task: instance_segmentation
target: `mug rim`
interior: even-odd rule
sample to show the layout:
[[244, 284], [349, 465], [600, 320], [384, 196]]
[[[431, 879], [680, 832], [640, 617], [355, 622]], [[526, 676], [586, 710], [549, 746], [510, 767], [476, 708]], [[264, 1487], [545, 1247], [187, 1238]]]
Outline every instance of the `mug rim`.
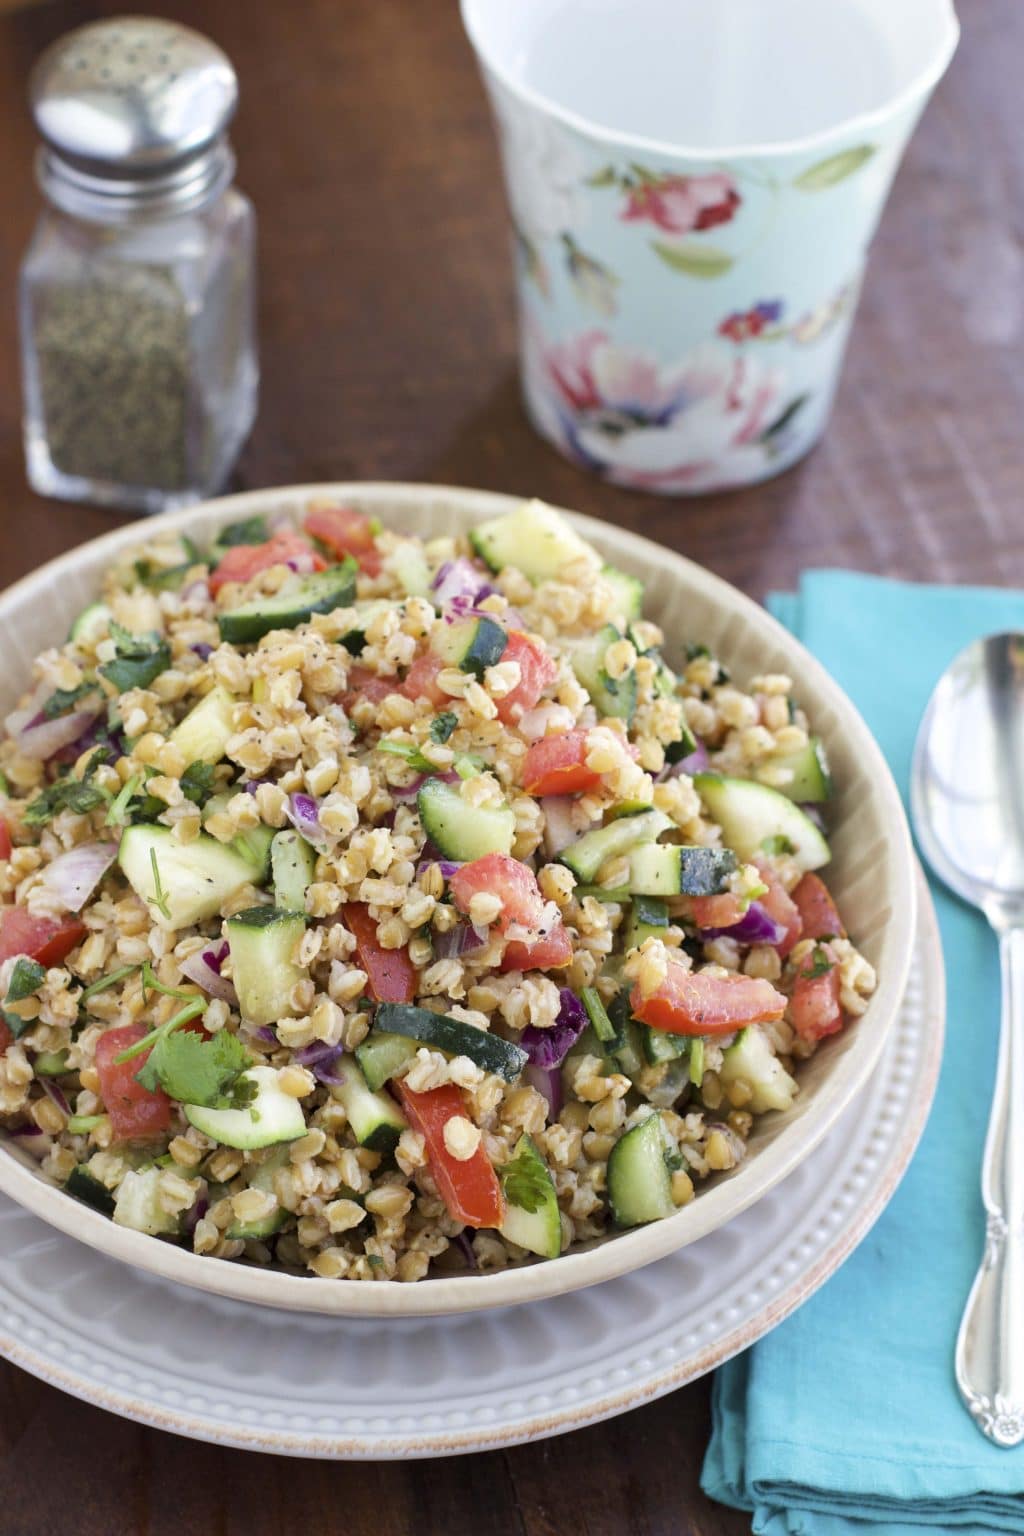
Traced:
[[483, 41], [472, 12], [485, 0], [458, 0], [462, 23], [480, 65], [514, 97], [535, 111], [554, 119], [586, 139], [639, 153], [695, 161], [718, 162], [724, 159], [759, 159], [811, 152], [849, 134], [870, 131], [931, 92], [947, 69], [959, 43], [961, 26], [952, 0], [937, 0], [940, 25], [931, 61], [881, 106], [846, 117], [827, 128], [793, 138], [754, 143], [723, 144], [708, 148], [699, 148], [633, 133], [607, 128], [586, 116], [558, 104], [552, 98], [514, 78]]

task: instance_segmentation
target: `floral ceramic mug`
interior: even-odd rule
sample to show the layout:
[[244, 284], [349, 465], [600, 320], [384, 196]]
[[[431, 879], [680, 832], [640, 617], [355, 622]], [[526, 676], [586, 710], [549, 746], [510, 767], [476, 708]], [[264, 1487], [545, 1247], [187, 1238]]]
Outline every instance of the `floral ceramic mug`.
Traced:
[[463, 19], [477, 53], [498, 126], [517, 252], [522, 380], [527, 409], [538, 431], [575, 462], [620, 485], [667, 494], [712, 491], [766, 478], [796, 461], [815, 443], [827, 421], [870, 242], [906, 142], [956, 46], [958, 27], [950, 0], [714, 0], [462, 0]]

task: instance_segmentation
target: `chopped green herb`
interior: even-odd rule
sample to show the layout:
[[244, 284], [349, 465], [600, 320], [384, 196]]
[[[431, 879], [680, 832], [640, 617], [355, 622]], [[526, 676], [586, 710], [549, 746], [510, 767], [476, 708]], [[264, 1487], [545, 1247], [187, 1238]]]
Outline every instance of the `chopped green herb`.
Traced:
[[72, 1134], [87, 1134], [97, 1127], [104, 1119], [104, 1115], [86, 1115], [80, 1116], [76, 1115], [69, 1118], [66, 1124], [66, 1130]]
[[204, 1011], [207, 1005], [204, 999], [196, 998], [163, 1024], [150, 1031], [146, 1035], [118, 1054], [114, 1059], [114, 1064], [119, 1065], [153, 1049], [157, 1042]]
[[180, 778], [181, 788], [186, 798], [196, 805], [202, 806], [213, 791], [215, 774], [215, 765], [200, 760], [189, 764]]
[[6, 1026], [13, 1038], [18, 1039], [29, 1028], [34, 1024], [36, 1020], [27, 1020], [12, 1012], [0, 1007], [0, 1019]]
[[478, 776], [486, 766], [485, 760], [477, 754], [464, 754], [455, 759], [453, 766], [454, 770], [461, 779], [467, 779]]
[[663, 1154], [663, 1160], [667, 1169], [672, 1173], [681, 1169], [685, 1166], [685, 1160], [678, 1149], [671, 1148], [665, 1150]]
[[834, 963], [827, 950], [820, 945], [816, 945], [812, 953], [812, 964], [808, 969], [802, 970], [800, 974], [809, 979], [815, 979], [829, 973], [834, 967]]
[[373, 1268], [384, 1268], [384, 1260], [381, 1256], [374, 1254], [366, 1255], [368, 1262]]
[[579, 994], [592, 1027], [600, 1040], [609, 1042], [615, 1038], [616, 1031], [599, 993], [592, 987], [585, 987]]
[[789, 855], [795, 853], [795, 847], [789, 838], [781, 834], [777, 834], [763, 838], [760, 847], [770, 855]]
[[91, 998], [116, 985], [140, 968], [137, 964], [122, 966], [110, 973], [99, 978], [84, 989], [79, 1002], [84, 1003]]
[[500, 1179], [506, 1197], [511, 1204], [531, 1213], [539, 1209], [547, 1197], [550, 1189], [550, 1180], [545, 1167], [536, 1157], [524, 1152], [517, 1155], [500, 1170]]
[[130, 819], [130, 810], [131, 802], [143, 783], [143, 773], [136, 773], [129, 778], [111, 802], [105, 820], [105, 825], [109, 827], [125, 826]]
[[[67, 810], [75, 814], [85, 814], [110, 800], [110, 792], [95, 783], [92, 777], [97, 754], [94, 753], [81, 780], [65, 776], [41, 792], [27, 807], [22, 818], [27, 826], [41, 826], [53, 819], [58, 813]], [[103, 749], [99, 749], [100, 755], [104, 755]]]
[[156, 1042], [145, 1065], [136, 1076], [138, 1081], [151, 1092], [158, 1086], [179, 1102], [214, 1108], [240, 1108], [251, 1102], [255, 1094], [255, 1085], [250, 1081], [240, 1081], [241, 1075], [252, 1063], [252, 1058], [239, 1039], [227, 1029], [222, 1029], [208, 1040], [191, 1031], [164, 1034]]
[[35, 993], [45, 978], [46, 968], [37, 961], [22, 956], [18, 958], [13, 969], [5, 999], [6, 1004], [19, 1002]]
[[167, 921], [171, 920], [168, 900], [161, 881], [155, 848], [151, 848], [151, 865], [153, 874], [155, 894], [152, 901]]
[[265, 518], [259, 514], [247, 519], [228, 524], [217, 534], [216, 545], [226, 548], [238, 545], [251, 545], [263, 543], [269, 539], [269, 529]]
[[143, 963], [142, 970], [142, 987], [144, 996], [152, 990], [163, 995], [191, 1001], [195, 999], [197, 995], [195, 991], [186, 991], [169, 987], [159, 981], [152, 968], [148, 961]]
[[404, 759], [411, 767], [420, 772], [429, 772], [436, 771], [436, 766], [430, 762], [414, 744], [401, 742], [383, 738], [378, 744], [378, 750]]
[[97, 684], [93, 681], [86, 681], [76, 687], [69, 689], [57, 689], [45, 702], [42, 707], [42, 713], [47, 720], [53, 719], [68, 712], [76, 704], [86, 697], [97, 692]]
[[703, 1037], [694, 1037], [690, 1048], [689, 1063], [689, 1077], [692, 1084], [699, 1088], [702, 1082], [704, 1073], [705, 1048]]
[[134, 565], [135, 574], [143, 585], [152, 590], [174, 590], [182, 586], [195, 561], [189, 560], [176, 565], [162, 566], [148, 560], [135, 560]]
[[147, 688], [170, 664], [171, 654], [168, 642], [153, 632], [143, 636], [134, 635], [113, 619], [110, 625], [110, 634], [115, 642], [117, 653], [116, 658], [100, 667], [99, 671], [120, 694], [135, 688]]
[[454, 712], [445, 711], [435, 717], [430, 726], [430, 737], [435, 743], [442, 744], [446, 742], [458, 726], [458, 717]]

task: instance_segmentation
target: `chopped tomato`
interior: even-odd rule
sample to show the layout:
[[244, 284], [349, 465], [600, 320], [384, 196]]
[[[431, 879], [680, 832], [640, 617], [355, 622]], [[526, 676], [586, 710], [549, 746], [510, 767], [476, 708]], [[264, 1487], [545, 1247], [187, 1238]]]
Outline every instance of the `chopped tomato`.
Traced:
[[436, 705], [450, 704], [452, 699], [437, 685], [437, 675], [446, 665], [443, 660], [429, 651], [425, 651], [415, 658], [399, 691], [412, 700], [422, 697]]
[[548, 736], [532, 744], [525, 755], [522, 774], [523, 786], [528, 793], [541, 796], [566, 794], [589, 790], [598, 786], [602, 775], [586, 766], [586, 744], [588, 732], [584, 729], [576, 729], [562, 734]]
[[686, 905], [687, 914], [698, 928], [726, 928], [734, 926], [741, 921], [745, 914], [746, 904], [734, 894], [727, 892], [718, 895], [690, 898]]
[[769, 915], [786, 930], [783, 939], [775, 946], [780, 957], [786, 957], [803, 934], [804, 928], [800, 911], [771, 866], [766, 861], [757, 865], [763, 881], [768, 887], [768, 893], [758, 899]]
[[361, 570], [372, 577], [379, 574], [382, 562], [376, 546], [371, 519], [354, 509], [339, 506], [314, 508], [305, 517], [303, 525], [306, 532], [318, 540], [342, 560], [348, 554], [356, 560]]
[[367, 906], [359, 903], [347, 903], [343, 909], [344, 923], [355, 937], [359, 967], [368, 975], [368, 991], [377, 1002], [410, 1003], [415, 996], [417, 984], [417, 971], [410, 959], [408, 948], [386, 949], [378, 941], [376, 920], [371, 916]]
[[86, 934], [85, 925], [75, 916], [60, 918], [37, 916], [20, 906], [11, 906], [0, 912], [0, 962], [18, 955], [25, 955], [48, 967], [59, 965]]
[[541, 643], [533, 640], [522, 631], [514, 630], [509, 634], [506, 648], [501, 658], [502, 662], [515, 661], [520, 667], [520, 681], [512, 691], [497, 703], [498, 716], [505, 724], [515, 724], [526, 711], [535, 707], [543, 693], [557, 678], [559, 667]]
[[803, 935], [810, 938], [845, 937], [845, 929], [831, 896], [822, 880], [815, 873], [811, 872], [804, 875], [793, 892], [793, 899], [803, 923]]
[[569, 965], [573, 955], [571, 939], [563, 923], [558, 922], [546, 936], [532, 943], [511, 940], [507, 943], [498, 970], [505, 972], [516, 970], [541, 970], [558, 969]]
[[[817, 1040], [841, 1030], [844, 1022], [840, 1002], [841, 982], [839, 968], [827, 946], [816, 945], [802, 962], [789, 1003], [789, 1016], [797, 1033], [804, 1039]], [[819, 974], [815, 974], [827, 958], [828, 968]]]
[[500, 1182], [481, 1142], [470, 1158], [460, 1161], [448, 1151], [444, 1138], [444, 1127], [455, 1116], [466, 1116], [466, 1107], [461, 1090], [453, 1083], [423, 1092], [413, 1092], [399, 1079], [395, 1085], [411, 1126], [424, 1137], [430, 1170], [450, 1214], [456, 1219], [473, 1228], [498, 1228], [504, 1219], [506, 1207]]
[[13, 849], [12, 840], [8, 824], [4, 818], [0, 817], [0, 860], [6, 860], [10, 859]]
[[750, 1023], [781, 1019], [787, 1000], [765, 980], [736, 975], [724, 977], [690, 972], [680, 963], [670, 958], [666, 977], [650, 995], [644, 996], [638, 984], [634, 985], [630, 999], [632, 1013], [637, 1019], [668, 1032], [689, 1035], [728, 1034]]
[[228, 582], [245, 582], [263, 571], [299, 558], [308, 561], [314, 570], [326, 570], [326, 563], [305, 538], [295, 532], [284, 531], [274, 534], [270, 540], [256, 545], [235, 545], [228, 549], [209, 578], [210, 591], [215, 595]]
[[100, 1092], [109, 1117], [115, 1142], [144, 1141], [161, 1136], [169, 1129], [171, 1121], [171, 1102], [162, 1088], [151, 1092], [135, 1079], [147, 1058], [148, 1052], [119, 1064], [113, 1059], [148, 1033], [144, 1025], [138, 1023], [107, 1030], [99, 1039], [95, 1049], [95, 1061], [100, 1083]]
[[350, 711], [354, 705], [362, 700], [378, 703], [391, 694], [400, 694], [404, 691], [403, 686], [396, 677], [382, 678], [363, 667], [354, 666], [349, 669], [347, 690], [339, 698], [345, 709]]

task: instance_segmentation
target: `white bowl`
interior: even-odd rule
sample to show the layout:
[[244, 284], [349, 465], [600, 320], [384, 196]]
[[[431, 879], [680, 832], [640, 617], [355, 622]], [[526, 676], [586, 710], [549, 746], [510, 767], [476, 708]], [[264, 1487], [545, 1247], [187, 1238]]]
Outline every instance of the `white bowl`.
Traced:
[[[829, 882], [852, 936], [879, 973], [879, 987], [863, 1017], [821, 1047], [799, 1073], [802, 1091], [791, 1110], [760, 1118], [749, 1144], [749, 1156], [732, 1174], [716, 1176], [691, 1204], [665, 1220], [599, 1240], [556, 1259], [485, 1274], [432, 1279], [410, 1285], [327, 1280], [203, 1257], [120, 1226], [76, 1201], [41, 1175], [32, 1159], [9, 1140], [0, 1152], [0, 1190], [57, 1228], [142, 1270], [220, 1295], [287, 1309], [329, 1314], [414, 1317], [505, 1306], [572, 1291], [638, 1268], [702, 1237], [753, 1204], [810, 1154], [879, 1064], [906, 982], [915, 931], [916, 895], [910, 836], [896, 788], [879, 748], [851, 702], [799, 643], [761, 608], [726, 583], [677, 554], [597, 520], [569, 513], [576, 526], [610, 561], [644, 580], [647, 614], [665, 628], [670, 663], [688, 641], [704, 641], [742, 681], [760, 672], [787, 672], [828, 752], [838, 790], [829, 810], [832, 853]], [[300, 509], [311, 496], [335, 495], [392, 525], [428, 536], [468, 527], [518, 504], [508, 496], [462, 489], [382, 483], [305, 486], [244, 493], [123, 527], [53, 560], [0, 595], [0, 632], [5, 658], [0, 710], [8, 712], [26, 686], [31, 661], [42, 649], [62, 640], [74, 615], [94, 597], [105, 569], [122, 551], [160, 533], [187, 532], [202, 544], [224, 523], [261, 512]]]

